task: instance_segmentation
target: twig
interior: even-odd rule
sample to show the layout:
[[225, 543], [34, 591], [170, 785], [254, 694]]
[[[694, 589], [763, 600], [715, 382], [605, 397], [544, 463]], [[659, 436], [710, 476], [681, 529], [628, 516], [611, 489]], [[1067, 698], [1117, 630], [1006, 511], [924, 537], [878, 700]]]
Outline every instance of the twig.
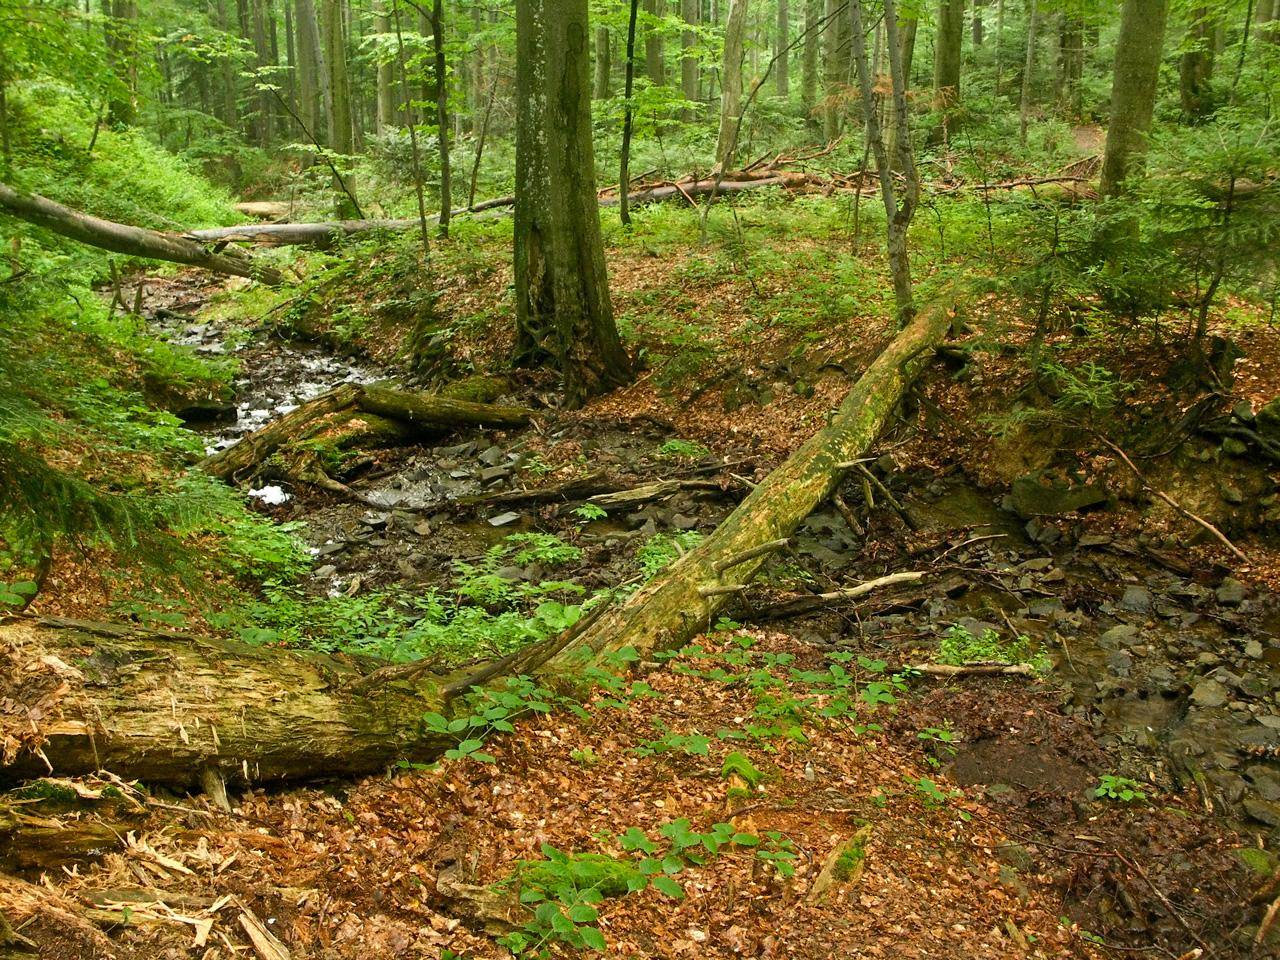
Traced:
[[884, 483], [877, 477], [864, 464], [860, 463], [855, 466], [862, 474], [865, 480], [869, 481], [880, 493], [886, 501], [899, 516], [911, 531], [918, 531], [919, 525], [909, 514]]
[[790, 546], [790, 539], [784, 538], [767, 542], [735, 554], [716, 562], [712, 567], [717, 574], [722, 574], [728, 569], [758, 557], [784, 549]]
[[1116, 453], [1132, 472], [1146, 490], [1210, 533], [1232, 552], [1238, 559], [1247, 564], [1251, 562], [1248, 556], [1233, 543], [1213, 524], [1182, 506], [1170, 496], [1153, 485], [1120, 447], [1101, 434], [1096, 434], [1099, 440]]
[[927, 663], [912, 666], [908, 669], [927, 675], [945, 677], [1002, 675], [1037, 676], [1037, 671], [1031, 664], [1023, 663], [1014, 664], [982, 663], [955, 665], [947, 664]]
[[1173, 918], [1194, 941], [1208, 954], [1212, 954], [1212, 948], [1193, 930], [1167, 897], [1156, 885], [1140, 864], [1127, 858], [1117, 851], [1116, 856], [1120, 861], [1133, 870], [1140, 876], [1168, 911]]

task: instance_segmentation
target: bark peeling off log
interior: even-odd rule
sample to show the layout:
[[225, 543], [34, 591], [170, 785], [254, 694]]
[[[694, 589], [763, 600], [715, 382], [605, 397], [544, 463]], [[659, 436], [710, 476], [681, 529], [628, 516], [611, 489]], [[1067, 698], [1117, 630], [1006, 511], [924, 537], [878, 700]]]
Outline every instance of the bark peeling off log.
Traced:
[[736, 591], [728, 589], [749, 582], [766, 560], [767, 554], [752, 558], [720, 573], [715, 569], [723, 560], [748, 553], [766, 543], [788, 538], [817, 505], [828, 497], [844, 473], [840, 466], [863, 455], [875, 441], [908, 386], [929, 361], [949, 326], [950, 311], [936, 305], [923, 309], [877, 357], [847, 395], [828, 426], [809, 439], [783, 465], [769, 475], [710, 536], [621, 605], [611, 609], [546, 666], [549, 672], [565, 675], [581, 668], [582, 659], [605, 650], [631, 646], [642, 653], [678, 646], [712, 625], [715, 616]]
[[[350, 658], [251, 646], [228, 641], [142, 632], [104, 625], [50, 626], [39, 621], [22, 621], [0, 626], [0, 656], [26, 665], [59, 664], [64, 690], [38, 723], [42, 752], [57, 775], [77, 775], [105, 769], [150, 782], [195, 786], [205, 768], [214, 768], [230, 778], [258, 781], [379, 772], [398, 760], [427, 760], [449, 745], [422, 729], [421, 715], [441, 708], [440, 678], [421, 676], [350, 689], [364, 674]], [[42, 759], [30, 750], [0, 764], [0, 779], [9, 782], [49, 772]]]

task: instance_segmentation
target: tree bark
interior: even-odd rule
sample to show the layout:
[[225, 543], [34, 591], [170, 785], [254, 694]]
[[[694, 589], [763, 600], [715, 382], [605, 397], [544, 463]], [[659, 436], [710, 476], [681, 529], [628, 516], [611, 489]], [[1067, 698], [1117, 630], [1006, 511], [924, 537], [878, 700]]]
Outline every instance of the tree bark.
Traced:
[[[339, 156], [336, 161], [340, 171], [354, 151], [354, 130], [352, 116], [351, 91], [348, 71], [342, 0], [321, 0], [323, 15], [324, 59], [328, 74], [329, 103], [327, 102], [329, 146]], [[355, 178], [351, 173], [339, 172], [334, 175], [334, 197], [336, 214], [340, 219], [359, 215]]]
[[817, 99], [819, 55], [822, 31], [814, 28], [815, 24], [821, 21], [823, 14], [823, 0], [805, 0], [805, 27], [806, 31], [802, 51], [802, 61], [801, 98], [802, 110], [807, 121], [812, 126], [816, 124], [815, 110]]
[[1194, 122], [1204, 118], [1212, 109], [1212, 99], [1209, 85], [1214, 65], [1214, 45], [1213, 40], [1216, 24], [1208, 7], [1200, 6], [1191, 10], [1187, 37], [1179, 66], [1181, 107], [1186, 118]]
[[965, 0], [939, 0], [934, 72], [934, 95], [937, 108], [948, 114], [958, 105], [960, 98], [961, 68], [961, 53], [963, 37]]
[[[645, 32], [645, 44], [646, 74], [655, 86], [666, 85], [664, 40], [660, 26], [651, 21]], [[665, 16], [665, 0], [644, 0], [644, 9], [648, 15], [656, 20]]]
[[[699, 100], [700, 68], [697, 54], [698, 38], [697, 33], [691, 29], [687, 29], [682, 32], [681, 39], [682, 54], [681, 63], [681, 86], [683, 98], [692, 104]], [[700, 22], [700, 0], [681, 0], [681, 17], [685, 24], [692, 27]], [[683, 118], [686, 123], [696, 122], [698, 111], [696, 106], [687, 106], [684, 111]]]
[[769, 555], [744, 556], [765, 544], [788, 538], [803, 519], [834, 490], [844, 473], [840, 466], [865, 454], [877, 438], [908, 386], [928, 363], [949, 326], [950, 312], [935, 305], [923, 309], [888, 345], [861, 376], [824, 428], [799, 448], [783, 465], [768, 475], [712, 534], [621, 604], [606, 611], [545, 666], [545, 673], [571, 677], [592, 654], [632, 646], [642, 655], [683, 644], [711, 626], [731, 594], [724, 589], [748, 584]]
[[[365, 683], [369, 672], [350, 657], [268, 648], [190, 636], [135, 631], [124, 625], [48, 620], [13, 622], [0, 629], [1, 655], [36, 664], [45, 656], [62, 665], [49, 668], [67, 688], [38, 725], [42, 752], [57, 776], [75, 776], [105, 769], [148, 782], [194, 787], [207, 769], [223, 778], [258, 782], [380, 772], [398, 760], [426, 760], [438, 755], [445, 743], [422, 729], [422, 714], [442, 708], [441, 679], [429, 675]], [[40, 756], [27, 751], [0, 766], [0, 779], [9, 782], [49, 772]]]
[[437, 135], [440, 159], [439, 232], [442, 237], [448, 237], [448, 227], [451, 210], [451, 176], [449, 150], [448, 107], [448, 83], [444, 33], [443, 0], [434, 0], [432, 11], [432, 24], [434, 57], [434, 70], [437, 116]]
[[0, 208], [12, 215], [61, 235], [85, 244], [125, 255], [191, 265], [219, 273], [250, 278], [269, 285], [278, 285], [283, 279], [277, 270], [256, 263], [241, 253], [214, 252], [192, 239], [101, 219], [67, 207], [39, 195], [22, 193], [0, 182]]
[[108, 63], [115, 85], [108, 101], [108, 119], [114, 125], [130, 125], [135, 122], [137, 114], [138, 60], [138, 8], [135, 0], [109, 0], [109, 17], [106, 24], [106, 46]]
[[598, 100], [607, 99], [609, 95], [609, 87], [611, 63], [611, 51], [609, 30], [607, 26], [598, 26], [595, 31], [595, 38], [594, 49], [595, 53], [593, 98]]
[[722, 92], [718, 138], [716, 150], [716, 167], [721, 170], [728, 170], [732, 165], [737, 147], [736, 139], [743, 86], [743, 71], [744, 49], [749, 0], [731, 0], [726, 26], [721, 74]]
[[[380, 53], [376, 68], [376, 100], [375, 129], [378, 134], [384, 134], [394, 126], [393, 65], [391, 58]], [[374, 9], [374, 30], [381, 37], [385, 37], [391, 30], [385, 7], [380, 1]]]
[[790, 25], [788, 0], [777, 0], [776, 19], [776, 51], [774, 68], [775, 74], [775, 92], [778, 97], [785, 99], [789, 97], [790, 91], [789, 59]]
[[824, 63], [824, 89], [823, 136], [829, 144], [839, 135], [843, 108], [844, 90], [847, 80], [846, 71], [842, 69], [841, 45], [847, 37], [839, 25], [844, 18], [840, 15], [840, 9], [847, 0], [825, 0], [826, 23], [824, 29], [823, 59]]
[[574, 407], [631, 379], [631, 367], [614, 323], [597, 203], [591, 119], [587, 0], [519, 0], [517, 7], [517, 112], [514, 265], [518, 360], [527, 364], [549, 359], [561, 373], [566, 402]]
[[1035, 66], [1035, 60], [1038, 18], [1038, 7], [1037, 0], [1030, 0], [1027, 29], [1026, 51], [1020, 99], [1019, 118], [1019, 139], [1022, 146], [1026, 147], [1029, 119], [1033, 74]]
[[516, 427], [530, 422], [531, 411], [523, 408], [481, 403], [372, 385], [362, 387], [352, 384], [342, 384], [273, 421], [229, 447], [205, 458], [199, 465], [203, 471], [225, 481], [232, 481], [248, 474], [283, 446], [313, 437], [336, 414], [357, 410], [398, 421], [421, 433], [468, 426]]
[[624, 225], [630, 225], [629, 198], [630, 175], [629, 167], [634, 115], [633, 99], [635, 68], [635, 44], [638, 18], [639, 0], [630, 0], [625, 48], [624, 103], [624, 116], [620, 151], [618, 192], [620, 222]]
[[1146, 139], [1153, 113], [1168, 5], [1168, 0], [1125, 0], [1122, 12], [1120, 31], [1116, 49], [1111, 102], [1111, 114], [1100, 178], [1100, 194], [1108, 197], [1121, 191], [1123, 182], [1146, 150]]
[[295, 18], [297, 34], [299, 102], [299, 116], [302, 123], [313, 136], [319, 136], [327, 124], [322, 96], [323, 57], [317, 17], [313, 0], [294, 0]]

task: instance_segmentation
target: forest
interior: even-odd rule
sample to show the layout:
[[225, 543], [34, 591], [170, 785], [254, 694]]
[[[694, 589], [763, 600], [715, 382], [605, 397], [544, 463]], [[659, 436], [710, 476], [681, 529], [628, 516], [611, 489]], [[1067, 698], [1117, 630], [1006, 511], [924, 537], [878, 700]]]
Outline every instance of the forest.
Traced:
[[0, 0], [0, 957], [240, 960], [635, 958], [1278, 958], [1280, 950], [1280, 0]]

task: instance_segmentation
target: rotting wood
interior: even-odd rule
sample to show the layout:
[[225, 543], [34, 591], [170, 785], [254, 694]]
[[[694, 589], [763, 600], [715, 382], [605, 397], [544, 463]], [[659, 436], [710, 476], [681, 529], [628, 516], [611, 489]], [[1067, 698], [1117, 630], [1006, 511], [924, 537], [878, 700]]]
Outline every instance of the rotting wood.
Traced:
[[[419, 433], [461, 426], [515, 427], [529, 422], [533, 412], [525, 408], [481, 403], [375, 385], [362, 386], [345, 382], [274, 420], [231, 446], [204, 459], [199, 466], [205, 472], [224, 480], [234, 480], [249, 472], [285, 445], [308, 439], [320, 429], [327, 418], [340, 411], [357, 410], [396, 421]], [[367, 428], [375, 432], [379, 425], [373, 421]]]
[[751, 614], [751, 620], [771, 620], [806, 613], [833, 604], [860, 598], [880, 589], [900, 584], [919, 582], [926, 574], [920, 571], [904, 571], [870, 580], [850, 588], [798, 597], [754, 610]]
[[715, 564], [768, 542], [787, 538], [811, 511], [828, 497], [842, 474], [837, 466], [862, 456], [876, 440], [905, 391], [928, 362], [950, 325], [950, 310], [935, 304], [923, 310], [888, 344], [857, 381], [826, 426], [801, 446], [783, 465], [768, 475], [713, 533], [623, 603], [613, 607], [547, 665], [547, 672], [570, 675], [576, 662], [610, 649], [632, 646], [641, 653], [678, 646], [711, 625], [730, 595], [718, 593], [702, 595], [702, 587], [747, 583], [767, 559], [759, 556], [719, 575]]
[[283, 279], [279, 271], [256, 262], [243, 253], [208, 249], [204, 244], [188, 236], [166, 233], [98, 218], [63, 205], [39, 195], [22, 192], [0, 182], [0, 210], [58, 234], [88, 245], [125, 255], [190, 265], [218, 273], [249, 278], [268, 285], [279, 285]]

